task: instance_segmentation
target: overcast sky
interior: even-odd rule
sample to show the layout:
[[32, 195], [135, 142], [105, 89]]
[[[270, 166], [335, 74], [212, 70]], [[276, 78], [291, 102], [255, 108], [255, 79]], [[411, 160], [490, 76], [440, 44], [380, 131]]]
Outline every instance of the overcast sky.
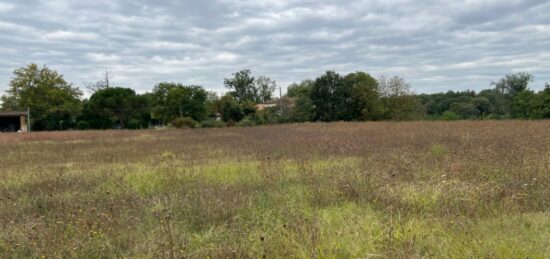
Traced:
[[484, 89], [507, 73], [523, 71], [532, 73], [536, 78], [531, 88], [541, 89], [546, 81], [550, 81], [550, 0], [465, 0], [422, 1], [390, 0], [369, 1], [353, 0], [252, 0], [248, 1], [226, 0], [97, 0], [90, 1], [72, 0], [0, 0], [0, 90], [6, 90], [13, 70], [29, 63], [45, 64], [63, 74], [67, 80], [80, 87], [86, 82], [99, 80], [104, 70], [111, 70], [116, 85], [129, 87], [142, 92], [149, 90], [158, 82], [171, 81], [202, 85], [209, 90], [224, 91], [223, 79], [241, 69], [250, 68], [255, 76], [268, 75], [284, 87], [292, 82], [316, 77], [328, 69], [343, 73], [361, 70], [376, 76], [383, 74], [404, 76], [416, 91], [429, 93], [449, 90]]

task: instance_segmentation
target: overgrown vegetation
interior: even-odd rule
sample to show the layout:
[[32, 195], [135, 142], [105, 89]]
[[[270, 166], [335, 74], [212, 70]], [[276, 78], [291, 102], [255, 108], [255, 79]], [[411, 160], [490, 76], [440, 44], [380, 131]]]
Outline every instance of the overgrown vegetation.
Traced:
[[546, 85], [543, 91], [536, 92], [528, 88], [533, 76], [526, 73], [509, 74], [497, 82], [491, 84], [495, 87], [477, 93], [473, 91], [453, 92], [434, 94], [415, 94], [403, 77], [382, 77], [376, 79], [366, 72], [356, 72], [344, 75], [329, 71], [314, 80], [307, 80], [289, 85], [286, 95], [275, 98], [273, 93], [277, 88], [276, 82], [267, 76], [253, 77], [251, 70], [243, 70], [224, 80], [224, 85], [230, 91], [222, 97], [213, 92], [207, 92], [203, 87], [172, 82], [163, 82], [156, 85], [150, 93], [138, 94], [132, 89], [110, 85], [109, 73], [105, 73], [105, 79], [87, 86], [92, 92], [91, 98], [82, 100], [82, 92], [65, 81], [61, 75], [45, 66], [41, 68], [32, 63], [29, 67], [16, 69], [8, 90], [2, 98], [1, 110], [14, 111], [23, 111], [30, 109], [32, 130], [100, 129], [139, 129], [166, 126], [181, 127], [173, 123], [189, 118], [197, 122], [195, 126], [219, 127], [224, 126], [253, 126], [257, 125], [302, 122], [360, 121], [449, 120], [524, 119], [550, 119], [550, 85]]
[[548, 121], [462, 121], [458, 122], [392, 122], [299, 124], [244, 128], [149, 131], [91, 131], [0, 135], [2, 150], [0, 161], [0, 258], [36, 257], [121, 258], [167, 257], [172, 258], [261, 258], [357, 258], [374, 257], [397, 258], [550, 258], [550, 125]]

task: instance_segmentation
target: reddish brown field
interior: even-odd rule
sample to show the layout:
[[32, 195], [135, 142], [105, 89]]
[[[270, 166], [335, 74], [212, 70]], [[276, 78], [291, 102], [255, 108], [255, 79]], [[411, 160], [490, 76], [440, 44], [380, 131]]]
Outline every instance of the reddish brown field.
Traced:
[[283, 125], [249, 128], [182, 130], [60, 132], [21, 134], [0, 134], [0, 257], [199, 257], [339, 257], [375, 257], [406, 258], [435, 257], [542, 258], [550, 255], [550, 121], [470, 121], [466, 122], [404, 122], [309, 124]]

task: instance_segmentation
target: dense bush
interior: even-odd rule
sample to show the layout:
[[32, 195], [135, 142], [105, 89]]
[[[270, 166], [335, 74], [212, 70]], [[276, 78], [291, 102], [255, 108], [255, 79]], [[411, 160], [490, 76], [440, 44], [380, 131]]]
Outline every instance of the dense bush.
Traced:
[[243, 118], [239, 123], [238, 121], [237, 126], [242, 127], [248, 127], [255, 126], [256, 124], [256, 122], [254, 120], [254, 116], [250, 116], [250, 115]]
[[451, 111], [446, 111], [441, 115], [440, 119], [443, 120], [449, 121], [454, 120], [460, 120], [461, 118], [460, 116], [455, 113]]
[[226, 126], [229, 127], [233, 127], [237, 126], [237, 122], [236, 122], [232, 120], [228, 120], [230, 121], [227, 121]]
[[141, 129], [145, 127], [146, 127], [146, 125], [142, 125], [140, 121], [136, 119], [130, 119], [126, 125], [128, 129]]
[[184, 128], [196, 128], [200, 126], [200, 124], [196, 121], [189, 117], [186, 117], [182, 118], [177, 118], [172, 121], [171, 125], [174, 127], [179, 129]]
[[80, 130], [85, 130], [90, 129], [90, 126], [88, 122], [84, 121], [79, 121], [77, 124], [77, 128]]

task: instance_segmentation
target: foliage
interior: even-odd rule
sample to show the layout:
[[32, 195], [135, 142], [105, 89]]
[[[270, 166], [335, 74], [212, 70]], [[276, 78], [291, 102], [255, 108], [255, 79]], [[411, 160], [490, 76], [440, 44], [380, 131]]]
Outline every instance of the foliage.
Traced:
[[206, 103], [206, 112], [209, 116], [213, 116], [217, 113], [220, 113], [221, 109], [221, 105], [220, 98], [216, 92], [207, 92]]
[[449, 121], [456, 120], [460, 120], [462, 117], [458, 115], [451, 111], [444, 111], [440, 118], [442, 120]]
[[244, 116], [252, 115], [256, 112], [256, 108], [255, 103], [250, 101], [248, 101], [240, 103], [241, 108]]
[[237, 126], [242, 127], [250, 127], [256, 125], [254, 117], [249, 115], [249, 116], [244, 117], [241, 121], [237, 123]]
[[326, 121], [351, 120], [353, 119], [350, 109], [351, 105], [351, 93], [352, 95], [351, 87], [345, 83], [344, 78], [334, 71], [328, 71], [323, 75], [316, 79], [311, 91], [310, 97], [314, 106], [315, 114], [314, 116], [315, 120]]
[[147, 127], [147, 125], [145, 125], [139, 120], [135, 118], [130, 118], [127, 123], [126, 126], [127, 129], [131, 129], [135, 130], [142, 129]]
[[491, 114], [498, 118], [503, 118], [508, 117], [511, 112], [511, 98], [497, 89], [487, 89], [489, 90], [484, 90], [480, 92], [478, 96], [486, 98], [490, 102], [492, 107]]
[[447, 111], [451, 111], [463, 119], [540, 119], [545, 118], [544, 111], [546, 106], [544, 101], [545, 91], [535, 92], [529, 89], [529, 84], [533, 79], [532, 75], [525, 73], [517, 73], [515, 74], [509, 74], [497, 82], [491, 83], [496, 88], [483, 90], [478, 93], [472, 91], [456, 92], [450, 91], [443, 94], [434, 94], [428, 95], [424, 94], [419, 96], [426, 108], [428, 118], [443, 118], [442, 114]]
[[270, 78], [269, 77], [261, 76], [255, 80], [255, 88], [257, 93], [254, 101], [257, 103], [265, 103], [272, 100], [274, 91], [276, 90], [277, 86], [276, 82]]
[[254, 84], [256, 79], [251, 75], [251, 70], [241, 70], [233, 75], [233, 78], [224, 79], [224, 83], [226, 87], [231, 91], [230, 94], [239, 102], [250, 101], [254, 102], [258, 94]]
[[538, 93], [527, 90], [517, 94], [514, 98], [512, 104], [512, 115], [514, 118], [525, 119], [546, 119], [550, 118], [550, 87], [544, 87], [546, 88]]
[[248, 102], [256, 104], [259, 103], [263, 103], [272, 100], [273, 94], [277, 87], [276, 82], [268, 77], [262, 76], [256, 79], [251, 74], [251, 70], [242, 70], [234, 74], [233, 73], [233, 78], [229, 78], [224, 79], [224, 83], [226, 87], [230, 90], [230, 95], [232, 95], [239, 103]]
[[550, 85], [547, 84], [544, 90], [538, 93], [535, 100], [536, 105], [534, 107], [536, 116], [535, 117], [535, 118], [539, 118], [550, 119]]
[[476, 97], [471, 100], [472, 104], [474, 105], [477, 110], [478, 117], [480, 118], [484, 118], [489, 114], [490, 114], [493, 109], [494, 106], [493, 105], [487, 98], [481, 97]]
[[26, 67], [14, 70], [13, 75], [5, 95], [1, 97], [2, 103], [2, 110], [23, 111], [30, 109], [31, 117], [31, 128], [34, 130], [62, 130], [75, 126], [77, 117], [81, 109], [81, 103], [79, 99], [83, 93], [77, 88], [73, 87], [70, 83], [66, 82], [63, 76], [45, 66], [40, 68], [35, 64], [31, 64]]
[[[151, 93], [137, 94], [131, 89], [111, 86], [110, 72], [105, 72], [103, 80], [87, 85], [94, 94], [88, 99], [80, 100], [82, 92], [67, 82], [56, 72], [45, 67], [40, 68], [32, 63], [28, 67], [16, 69], [8, 91], [1, 98], [2, 104], [1, 109], [5, 111], [24, 111], [29, 107], [31, 111], [32, 130], [62, 130], [81, 127], [76, 122], [87, 123], [87, 127], [94, 129], [126, 128], [139, 129], [169, 124], [177, 118], [189, 117], [196, 121], [206, 122], [209, 127], [217, 127], [222, 125], [208, 118], [220, 117], [229, 126], [235, 126], [246, 118], [242, 125], [255, 125], [317, 121], [333, 122], [338, 121], [414, 120], [499, 119], [541, 119], [550, 118], [550, 86], [547, 82], [544, 90], [537, 92], [529, 89], [529, 83], [533, 81], [533, 76], [527, 73], [508, 74], [498, 81], [490, 84], [495, 87], [477, 92], [469, 90], [464, 91], [416, 95], [404, 78], [397, 76], [390, 77], [382, 76], [376, 79], [367, 73], [360, 71], [344, 75], [329, 71], [315, 79], [291, 84], [285, 96], [274, 99], [273, 94], [277, 87], [276, 82], [268, 77], [262, 76], [255, 78], [250, 70], [243, 70], [224, 80], [224, 84], [230, 91], [222, 97], [199, 86], [165, 82], [157, 84]], [[273, 107], [258, 106], [263, 111], [256, 111], [257, 104], [268, 104]]]
[[290, 114], [291, 121], [296, 122], [305, 122], [314, 120], [315, 108], [311, 99], [307, 97], [297, 97], [294, 101], [294, 111], [293, 109], [291, 116]]
[[224, 95], [219, 101], [220, 112], [224, 121], [227, 122], [231, 121], [236, 122], [240, 121], [245, 115], [241, 106], [235, 99], [233, 96], [229, 95]]
[[314, 120], [315, 110], [313, 102], [311, 98], [311, 93], [315, 82], [311, 80], [306, 80], [299, 83], [294, 83], [289, 86], [286, 97], [279, 100], [278, 105], [280, 108], [282, 116], [293, 122], [303, 122], [310, 121]]
[[502, 93], [512, 96], [519, 94], [519, 93], [528, 89], [528, 84], [533, 81], [533, 77], [531, 74], [520, 72], [521, 73], [508, 74], [498, 82], [491, 82], [495, 87], [495, 89]]
[[405, 80], [404, 78], [396, 76], [388, 78], [381, 76], [378, 81], [382, 97], [382, 101], [384, 112], [384, 118], [392, 120], [413, 120], [422, 118], [425, 113], [425, 108], [421, 103], [420, 99], [412, 93], [410, 86]]
[[205, 119], [207, 116], [207, 103], [208, 93], [200, 86], [185, 86], [179, 83], [160, 83], [155, 86], [152, 95], [154, 99], [153, 117], [162, 121], [171, 121], [178, 117], [190, 117], [198, 121]]
[[230, 121], [227, 121], [226, 126], [229, 127], [233, 127], [237, 126], [237, 122], [236, 122], [232, 120], [228, 120]]
[[111, 128], [116, 124], [120, 125], [121, 130], [125, 128], [127, 123], [132, 120], [131, 128], [147, 128], [150, 118], [148, 97], [136, 95], [135, 91], [129, 88], [113, 87], [109, 87], [97, 91], [91, 96], [89, 101], [85, 105], [81, 119], [87, 121], [92, 128], [101, 129], [106, 129]]
[[196, 121], [194, 120], [190, 117], [185, 117], [181, 118], [175, 118], [171, 123], [172, 126], [178, 129], [187, 128], [196, 128], [200, 126], [200, 124]]
[[299, 97], [309, 97], [313, 88], [313, 86], [315, 82], [311, 80], [305, 80], [300, 83], [294, 83], [289, 86], [288, 87], [286, 96], [296, 98]]
[[89, 124], [87, 121], [79, 121], [77, 124], [77, 128], [80, 130], [85, 130], [90, 129], [90, 125]]
[[352, 73], [345, 76], [344, 80], [347, 87], [351, 88], [351, 94], [350, 111], [353, 119], [372, 120], [377, 120], [383, 117], [383, 110], [378, 87], [378, 81], [365, 72], [355, 72], [357, 73]]
[[535, 93], [531, 91], [526, 90], [516, 94], [513, 99], [511, 107], [511, 114], [513, 118], [533, 118], [537, 115], [533, 114], [534, 110], [536, 110], [532, 107], [536, 105], [535, 100]]
[[89, 100], [83, 100], [83, 107], [82, 114], [77, 118], [81, 122], [86, 122], [89, 126], [89, 128], [94, 129], [109, 129], [113, 128], [114, 121], [113, 123], [111, 116], [102, 110], [98, 110], [94, 108], [89, 104]]
[[545, 108], [541, 108], [541, 99], [544, 94], [544, 90], [539, 93], [529, 90], [529, 82], [533, 82], [533, 76], [527, 73], [517, 73], [513, 74], [508, 74], [497, 82], [490, 83], [496, 88], [483, 90], [478, 93], [472, 91], [456, 92], [450, 91], [444, 94], [419, 95], [426, 108], [426, 115], [432, 118], [439, 117], [446, 111], [450, 111], [464, 119], [506, 119], [510, 118], [521, 119], [539, 119], [545, 117], [539, 111]]
[[450, 105], [450, 111], [457, 115], [463, 119], [468, 119], [477, 118], [480, 116], [480, 112], [474, 104], [469, 102], [465, 103], [460, 102], [456, 102]]

